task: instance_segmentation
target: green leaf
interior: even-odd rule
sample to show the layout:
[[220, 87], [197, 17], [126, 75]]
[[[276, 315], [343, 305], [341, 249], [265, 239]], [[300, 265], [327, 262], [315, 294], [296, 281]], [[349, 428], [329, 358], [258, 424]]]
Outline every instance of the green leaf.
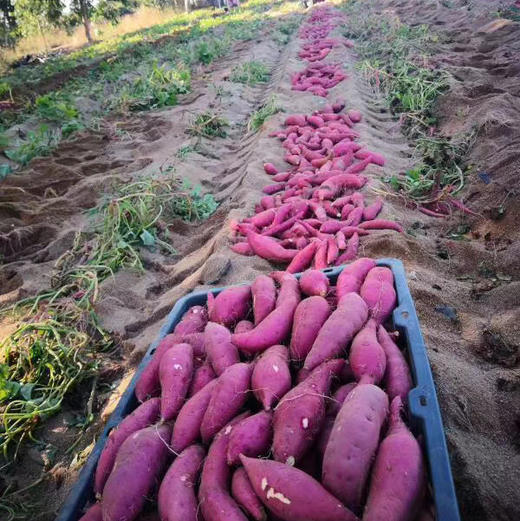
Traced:
[[144, 245], [150, 247], [155, 245], [155, 238], [151, 233], [146, 230], [145, 230], [141, 233], [140, 237]]
[[4, 179], [6, 176], [12, 172], [12, 169], [10, 165], [6, 163], [4, 164], [0, 164], [0, 181]]
[[27, 401], [33, 400], [32, 399], [32, 392], [36, 384], [32, 383], [28, 383], [23, 385], [22, 385], [19, 390], [20, 395]]

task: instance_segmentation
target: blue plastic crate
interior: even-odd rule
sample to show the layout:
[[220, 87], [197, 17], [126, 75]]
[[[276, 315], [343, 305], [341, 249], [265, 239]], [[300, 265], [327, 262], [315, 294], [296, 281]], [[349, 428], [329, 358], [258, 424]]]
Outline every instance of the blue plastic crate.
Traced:
[[[414, 304], [407, 283], [403, 263], [398, 260], [389, 258], [377, 260], [377, 265], [389, 267], [393, 272], [397, 294], [398, 304], [393, 313], [393, 325], [403, 340], [410, 365], [415, 386], [410, 392], [409, 397], [410, 426], [415, 435], [423, 438], [433, 492], [437, 521], [460, 521], [460, 517], [441, 416], [434, 383]], [[187, 310], [193, 306], [206, 304], [207, 293], [212, 292], [215, 296], [225, 288], [216, 288], [209, 291], [194, 292], [178, 300], [167, 317], [157, 339], [148, 350], [130, 384], [122, 396], [117, 407], [109, 419], [104, 430], [82, 470], [76, 484], [69, 494], [56, 521], [77, 521], [86, 505], [94, 499], [93, 484], [96, 465], [110, 431], [120, 423], [122, 419], [135, 409], [138, 404], [134, 394], [135, 386], [140, 375], [150, 360], [159, 342], [172, 331]], [[323, 270], [330, 280], [334, 284], [343, 266]]]

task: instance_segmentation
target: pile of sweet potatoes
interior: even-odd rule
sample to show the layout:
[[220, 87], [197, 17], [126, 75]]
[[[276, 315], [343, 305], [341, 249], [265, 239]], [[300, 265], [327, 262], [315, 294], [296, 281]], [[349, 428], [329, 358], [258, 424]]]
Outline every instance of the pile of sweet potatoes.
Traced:
[[157, 347], [152, 358], [140, 376], [134, 392], [141, 404], [112, 431], [97, 465], [94, 488], [99, 501], [86, 512], [84, 519], [109, 521], [157, 519], [164, 521], [237, 521], [274, 519], [288, 521], [414, 520], [424, 498], [425, 470], [421, 447], [403, 422], [402, 414], [412, 383], [410, 369], [387, 323], [397, 302], [392, 272], [365, 257], [346, 266], [333, 286], [322, 271], [308, 270], [298, 279], [287, 271], [258, 276], [252, 284], [225, 289], [215, 297], [210, 292], [206, 306], [193, 306]]
[[[380, 196], [367, 203], [360, 190], [369, 180], [363, 173], [369, 164], [383, 166], [385, 161], [380, 154], [367, 150], [355, 141], [360, 135], [352, 128], [363, 119], [359, 111], [353, 110], [344, 113], [345, 101], [338, 100], [308, 115], [296, 113], [285, 118], [284, 129], [270, 134], [280, 139], [285, 150], [284, 160], [290, 166], [281, 170], [272, 163], [264, 163], [264, 171], [276, 182], [263, 188], [264, 195], [255, 209], [255, 215], [239, 222], [231, 221], [231, 250], [242, 255], [257, 255], [273, 262], [288, 265], [287, 270], [294, 273], [313, 267], [319, 270], [331, 265], [339, 265], [356, 258], [361, 237], [379, 229], [403, 231], [401, 225], [394, 221], [378, 217], [384, 205]], [[308, 24], [302, 27], [299, 35], [307, 40], [303, 45], [299, 55], [312, 63], [305, 70], [292, 77], [293, 89], [309, 91], [325, 97], [329, 89], [346, 77], [338, 65], [320, 63], [341, 40], [327, 37], [337, 22], [337, 15], [329, 8], [321, 8], [314, 11]], [[353, 44], [346, 39], [343, 44], [349, 47]]]
[[231, 224], [232, 251], [244, 255], [256, 255], [277, 263], [288, 264], [287, 270], [293, 273], [301, 271], [312, 265], [317, 270], [332, 265], [339, 265], [357, 257], [360, 238], [373, 230], [386, 229], [402, 232], [402, 227], [396, 222], [378, 217], [383, 207], [383, 200], [378, 197], [368, 203], [359, 191], [369, 180], [362, 173], [369, 164], [384, 165], [384, 159], [380, 154], [366, 150], [353, 140], [359, 135], [351, 128], [361, 120], [360, 112], [352, 110], [343, 114], [344, 102], [338, 101], [308, 116], [297, 114], [288, 116], [285, 121], [285, 129], [272, 135], [281, 139], [286, 152], [285, 161], [293, 166], [285, 171], [279, 171], [275, 165], [266, 162], [263, 170], [277, 182], [263, 188], [264, 195], [256, 207], [256, 215]]

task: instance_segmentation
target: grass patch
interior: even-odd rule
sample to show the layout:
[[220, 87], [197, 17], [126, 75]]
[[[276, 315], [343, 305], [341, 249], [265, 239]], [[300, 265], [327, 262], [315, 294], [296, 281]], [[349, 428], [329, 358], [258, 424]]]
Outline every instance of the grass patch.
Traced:
[[262, 63], [255, 61], [251, 61], [235, 66], [230, 77], [231, 81], [248, 85], [253, 86], [259, 83], [264, 83], [268, 81], [270, 76], [269, 69]]
[[182, 190], [174, 195], [170, 203], [172, 212], [176, 215], [187, 221], [199, 220], [203, 220], [208, 218], [217, 210], [218, 204], [215, 200], [213, 195], [208, 193], [203, 195], [202, 190], [200, 186], [192, 186], [189, 182], [185, 180], [182, 185]]
[[227, 133], [226, 128], [229, 124], [226, 119], [222, 118], [210, 111], [206, 111], [199, 114], [195, 117], [187, 131], [191, 135], [210, 138], [221, 137], [226, 137]]
[[431, 52], [438, 39], [428, 26], [408, 27], [396, 17], [377, 12], [374, 7], [365, 2], [354, 1], [348, 3], [345, 8], [349, 16], [344, 32], [345, 37], [357, 39], [356, 48], [361, 58], [357, 66], [375, 92], [383, 95], [392, 113], [398, 116], [402, 130], [415, 145], [414, 154], [416, 164], [412, 169], [388, 179], [392, 188], [418, 204], [435, 203], [444, 196], [451, 197], [464, 187], [464, 172], [460, 166], [474, 136], [458, 136], [454, 138], [438, 135], [435, 107], [438, 97], [449, 89], [449, 73], [432, 66]]
[[267, 120], [273, 115], [279, 112], [283, 111], [282, 107], [278, 105], [273, 95], [267, 103], [266, 103], [256, 111], [251, 114], [247, 127], [249, 131], [255, 132], [259, 130]]

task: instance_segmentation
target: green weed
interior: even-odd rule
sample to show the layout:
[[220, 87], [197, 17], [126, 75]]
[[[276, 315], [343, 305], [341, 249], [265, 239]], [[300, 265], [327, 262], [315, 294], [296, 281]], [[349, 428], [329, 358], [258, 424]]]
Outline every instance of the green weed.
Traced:
[[270, 100], [266, 103], [251, 115], [247, 125], [248, 131], [253, 131], [255, 132], [260, 129], [268, 118], [277, 113], [284, 110], [276, 103], [274, 96], [269, 99]]
[[225, 128], [230, 124], [225, 119], [218, 116], [210, 111], [205, 111], [196, 116], [187, 131], [191, 135], [207, 137], [207, 138], [222, 137], [226, 137], [227, 133]]
[[202, 195], [200, 186], [193, 187], [186, 179], [183, 183], [181, 191], [175, 194], [170, 204], [170, 209], [174, 215], [178, 216], [187, 221], [199, 220], [203, 220], [208, 218], [217, 210], [218, 204], [215, 200], [212, 194], [208, 194]]
[[262, 63], [255, 61], [250, 61], [236, 66], [232, 71], [230, 78], [233, 82], [241, 83], [253, 86], [259, 83], [263, 83], [267, 82], [270, 76], [268, 68]]
[[64, 100], [60, 100], [56, 94], [57, 93], [50, 93], [36, 98], [35, 103], [36, 112], [42, 119], [53, 122], [61, 122], [65, 120], [72, 120], [78, 117], [78, 110], [69, 102]]
[[183, 160], [191, 153], [195, 151], [195, 147], [191, 145], [184, 145], [178, 149], [176, 153], [176, 157], [182, 160]]
[[22, 144], [17, 148], [8, 150], [4, 152], [7, 157], [23, 166], [28, 164], [33, 158], [38, 157], [47, 156], [51, 154], [56, 147], [59, 138], [56, 132], [49, 129], [47, 125], [41, 125], [36, 132], [30, 131], [27, 135], [26, 142]]

